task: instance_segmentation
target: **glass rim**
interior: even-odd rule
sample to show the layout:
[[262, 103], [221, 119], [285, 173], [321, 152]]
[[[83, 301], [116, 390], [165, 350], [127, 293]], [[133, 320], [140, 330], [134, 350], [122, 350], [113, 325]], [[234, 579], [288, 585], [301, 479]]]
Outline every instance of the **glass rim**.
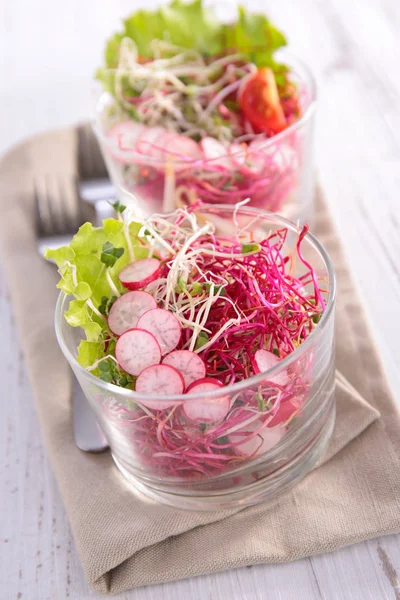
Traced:
[[[232, 395], [240, 392], [253, 385], [257, 385], [275, 376], [283, 368], [287, 368], [304, 354], [314, 341], [317, 336], [321, 335], [330, 319], [334, 309], [336, 297], [336, 277], [334, 267], [329, 255], [325, 248], [312, 233], [308, 232], [303, 239], [308, 241], [321, 257], [328, 271], [329, 283], [329, 292], [325, 309], [320, 320], [315, 328], [303, 343], [290, 354], [280, 361], [274, 367], [233, 384], [224, 386], [214, 391], [185, 395], [187, 394], [154, 396], [155, 399], [171, 402], [171, 406], [189, 401], [203, 399], [217, 399], [227, 394]], [[79, 364], [65, 341], [61, 328], [61, 321], [64, 317], [64, 306], [70, 296], [61, 291], [58, 297], [55, 310], [55, 329], [57, 340], [64, 355], [73, 367], [92, 383], [113, 394], [117, 394], [129, 400], [140, 403], [140, 399], [149, 399], [148, 395], [143, 394], [105, 382], [91, 373], [86, 368]], [[236, 205], [210, 204], [205, 204], [200, 208], [208, 213], [226, 211], [233, 213], [236, 209], [238, 213], [249, 213], [262, 219], [275, 221], [293, 231], [298, 230], [298, 226], [289, 220], [272, 212], [252, 207], [243, 206], [237, 210]]]
[[[293, 133], [305, 127], [311, 120], [315, 114], [317, 105], [317, 86], [315, 78], [313, 74], [305, 62], [304, 62], [287, 49], [281, 49], [278, 53], [288, 57], [295, 66], [292, 73], [297, 74], [296, 70], [296, 66], [305, 73], [305, 77], [300, 78], [307, 81], [310, 94], [310, 99], [302, 115], [294, 122], [285, 129], [269, 138], [260, 139], [260, 144], [257, 149], [262, 151], [271, 148], [276, 144], [289, 137]], [[132, 149], [122, 150], [103, 133], [96, 117], [96, 109], [95, 115], [91, 120], [93, 131], [104, 146], [113, 150], [118, 150], [118, 152], [126, 153], [126, 157], [134, 161], [136, 157], [141, 160], [146, 159], [146, 164], [155, 165], [167, 165], [169, 159], [150, 156]], [[180, 166], [194, 167], [219, 161], [226, 156], [231, 157], [239, 157], [246, 152], [242, 149], [225, 155], [210, 159], [174, 159], [173, 163]], [[107, 92], [103, 90], [97, 100], [96, 105], [97, 106], [101, 98], [106, 95], [112, 96]]]

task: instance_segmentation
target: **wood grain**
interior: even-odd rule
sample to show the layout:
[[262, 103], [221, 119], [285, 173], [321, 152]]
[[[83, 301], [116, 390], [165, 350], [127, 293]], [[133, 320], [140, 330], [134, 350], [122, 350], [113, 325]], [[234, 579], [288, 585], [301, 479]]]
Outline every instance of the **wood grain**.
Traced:
[[[360, 288], [392, 387], [400, 401], [400, 353], [398, 319], [400, 296], [400, 220], [399, 197], [400, 171], [400, 43], [400, 5], [398, 0], [310, 0], [247, 1], [253, 9], [265, 9], [290, 38], [293, 51], [311, 65], [320, 84], [316, 160], [320, 177]], [[0, 275], [0, 373], [2, 384], [1, 401], [1, 553], [0, 598], [37, 600], [94, 599], [102, 597], [90, 592], [85, 581], [58, 490], [43, 446], [4, 280]], [[67, 124], [89, 117], [93, 99], [91, 76], [100, 61], [104, 38], [118, 27], [118, 20], [140, 3], [133, 0], [105, 0], [100, 4], [94, 0], [42, 1], [39, 5], [18, 0], [0, 0], [0, 67], [4, 84], [0, 90], [0, 152], [19, 140], [38, 131]], [[281, 600], [400, 600], [400, 536], [391, 536], [347, 548], [335, 553], [283, 565], [261, 565], [133, 591], [117, 596], [122, 600]], [[217, 9], [223, 14], [231, 13], [233, 2], [219, 0]]]

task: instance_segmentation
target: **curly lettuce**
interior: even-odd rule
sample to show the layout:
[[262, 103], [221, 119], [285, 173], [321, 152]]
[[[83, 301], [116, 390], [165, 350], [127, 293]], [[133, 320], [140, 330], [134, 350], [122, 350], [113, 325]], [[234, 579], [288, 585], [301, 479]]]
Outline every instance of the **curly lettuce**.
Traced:
[[142, 246], [137, 236], [142, 224], [131, 222], [126, 232], [123, 221], [111, 218], [103, 221], [102, 227], [94, 227], [90, 222], [82, 225], [68, 247], [64, 246], [54, 250], [48, 248], [44, 257], [55, 262], [61, 277], [57, 287], [65, 293], [74, 297], [64, 315], [68, 323], [73, 327], [82, 327], [87, 338], [80, 343], [77, 360], [82, 366], [87, 367], [106, 355], [106, 341], [109, 337], [106, 315], [110, 304], [110, 300], [125, 291], [117, 275], [130, 261], [147, 257], [148, 249]]
[[135, 42], [140, 58], [153, 58], [152, 40], [163, 40], [183, 49], [195, 50], [206, 57], [218, 55], [228, 51], [240, 52], [245, 60], [255, 63], [257, 67], [270, 66], [278, 75], [285, 67], [276, 63], [273, 57], [274, 52], [287, 44], [284, 34], [274, 27], [265, 15], [249, 13], [244, 6], [239, 6], [237, 20], [229, 24], [218, 22], [211, 8], [203, 6], [202, 0], [195, 0], [187, 3], [180, 0], [173, 0], [169, 5], [161, 7], [154, 11], [140, 9], [123, 21], [123, 30], [117, 33], [107, 41], [104, 54], [105, 66], [97, 71], [96, 76], [107, 91], [113, 93], [114, 81], [113, 71], [118, 65], [121, 42], [126, 37]]

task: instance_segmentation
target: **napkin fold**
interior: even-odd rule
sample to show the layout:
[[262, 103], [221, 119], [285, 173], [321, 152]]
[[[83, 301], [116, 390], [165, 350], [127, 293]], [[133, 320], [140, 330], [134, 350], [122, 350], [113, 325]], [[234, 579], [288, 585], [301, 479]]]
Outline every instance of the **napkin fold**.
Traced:
[[[69, 368], [57, 345], [53, 324], [57, 276], [54, 266], [46, 263], [37, 255], [34, 227], [33, 203], [34, 177], [50, 175], [74, 179], [88, 167], [82, 168], [82, 131], [71, 128], [41, 135], [21, 144], [9, 152], [0, 163], [0, 245], [3, 270], [7, 278], [18, 328], [46, 446], [68, 514], [82, 564], [90, 585], [99, 592], [113, 594], [136, 586], [168, 581], [250, 564], [288, 561], [332, 550], [373, 537], [400, 531], [400, 414], [388, 388], [376, 348], [371, 338], [360, 301], [354, 289], [323, 195], [318, 193], [315, 232], [333, 259], [338, 276], [337, 333], [337, 421], [332, 439], [320, 465], [290, 491], [272, 502], [245, 509], [207, 512], [189, 512], [165, 506], [133, 493], [114, 465], [109, 453], [98, 455], [82, 453], [74, 444], [71, 419], [71, 384]], [[98, 171], [90, 176], [103, 176], [101, 161], [96, 161]]]

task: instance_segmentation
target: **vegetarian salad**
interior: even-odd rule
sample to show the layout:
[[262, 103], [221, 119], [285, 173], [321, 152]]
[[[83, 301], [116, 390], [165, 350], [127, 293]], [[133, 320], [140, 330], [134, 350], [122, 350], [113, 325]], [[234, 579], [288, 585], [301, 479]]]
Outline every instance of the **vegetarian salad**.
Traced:
[[[77, 361], [88, 371], [105, 382], [139, 393], [124, 404], [110, 395], [99, 397], [103, 412], [125, 432], [134, 453], [155, 472], [174, 477], [195, 477], [214, 474], [266, 451], [281, 439], [307, 399], [313, 357], [305, 357], [252, 387], [231, 394], [231, 385], [271, 369], [300, 346], [314, 330], [325, 309], [328, 288], [302, 254], [302, 243], [308, 227], [300, 228], [295, 242], [288, 240], [288, 229], [284, 227], [261, 235], [256, 226], [257, 218], [242, 220], [234, 213], [234, 235], [216, 233], [216, 218], [201, 213], [201, 207], [181, 208], [168, 215], [153, 215], [142, 222], [130, 221], [123, 206], [118, 201], [114, 206], [119, 218], [106, 220], [97, 228], [88, 223], [81, 227], [69, 246], [47, 251], [47, 257], [57, 263], [61, 278], [57, 287], [73, 297], [64, 316], [69, 324], [83, 329], [87, 338], [79, 343]], [[302, 275], [294, 275], [296, 263], [302, 266]]]
[[307, 106], [307, 89], [296, 83], [291, 69], [274, 58], [275, 51], [287, 44], [284, 36], [263, 14], [249, 14], [244, 7], [239, 7], [236, 21], [228, 24], [219, 22], [209, 7], [205, 9], [201, 0], [185, 3], [175, 0], [171, 4], [154, 11], [139, 10], [124, 21], [124, 29], [106, 42], [105, 65], [96, 73], [105, 91], [98, 105], [96, 128], [113, 179], [135, 195], [149, 214], [157, 210], [169, 211], [176, 207], [197, 201], [236, 203], [250, 196], [253, 204], [274, 211], [278, 211], [295, 185], [301, 157], [301, 136], [294, 131], [290, 135], [278, 136], [298, 120]]

